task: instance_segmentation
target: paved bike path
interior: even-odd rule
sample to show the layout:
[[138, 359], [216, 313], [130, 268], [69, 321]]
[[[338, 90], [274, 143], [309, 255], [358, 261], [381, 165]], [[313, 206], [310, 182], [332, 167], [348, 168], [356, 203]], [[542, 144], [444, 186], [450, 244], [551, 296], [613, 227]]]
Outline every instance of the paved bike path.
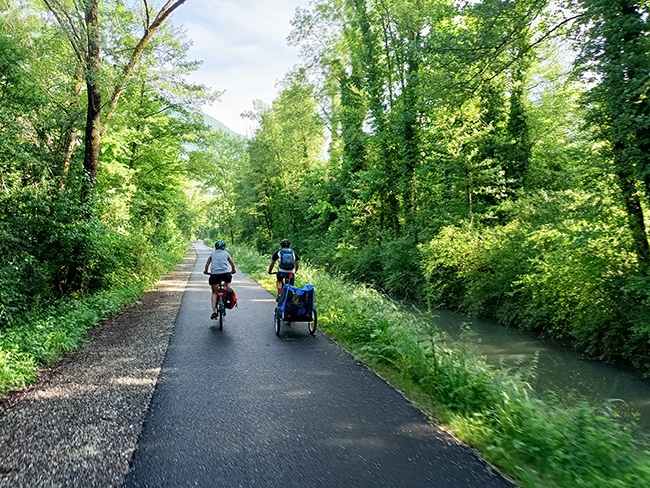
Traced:
[[229, 312], [221, 332], [210, 319], [209, 288], [202, 270], [211, 248], [196, 244], [198, 258], [186, 290], [150, 409], [124, 487], [274, 487], [293, 488], [374, 487], [505, 488], [513, 485], [489, 468], [476, 454], [428, 422], [426, 417], [379, 377], [360, 364], [320, 332], [309, 336], [306, 323], [283, 324], [280, 338], [275, 335], [272, 318], [275, 302], [273, 296], [241, 272], [234, 275], [233, 285], [239, 298], [239, 307]]

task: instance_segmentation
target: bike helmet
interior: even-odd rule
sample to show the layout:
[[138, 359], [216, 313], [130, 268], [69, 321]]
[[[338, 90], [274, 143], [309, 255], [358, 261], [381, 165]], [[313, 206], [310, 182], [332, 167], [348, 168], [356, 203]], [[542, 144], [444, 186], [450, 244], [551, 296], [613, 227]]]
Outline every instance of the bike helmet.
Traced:
[[215, 246], [216, 248], [221, 250], [225, 249], [226, 245], [226, 244], [224, 241], [220, 240], [218, 241], [217, 241]]
[[282, 248], [286, 248], [290, 247], [290, 241], [286, 239], [283, 239], [280, 244]]

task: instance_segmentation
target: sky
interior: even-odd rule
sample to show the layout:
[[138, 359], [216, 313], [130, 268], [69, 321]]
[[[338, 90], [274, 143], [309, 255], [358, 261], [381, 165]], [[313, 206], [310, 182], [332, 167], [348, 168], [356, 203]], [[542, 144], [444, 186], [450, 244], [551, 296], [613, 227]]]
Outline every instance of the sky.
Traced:
[[253, 100], [258, 99], [270, 105], [279, 93], [276, 85], [293, 66], [299, 62], [299, 47], [289, 47], [286, 40], [292, 29], [290, 23], [297, 7], [309, 7], [309, 0], [188, 0], [173, 13], [171, 20], [175, 25], [183, 27], [193, 44], [188, 53], [188, 60], [203, 60], [200, 69], [190, 76], [189, 81], [206, 85], [217, 91], [225, 91], [220, 101], [203, 108], [204, 112], [220, 121], [233, 131], [243, 135], [251, 135], [256, 126], [255, 122], [241, 118], [240, 114], [253, 108]]

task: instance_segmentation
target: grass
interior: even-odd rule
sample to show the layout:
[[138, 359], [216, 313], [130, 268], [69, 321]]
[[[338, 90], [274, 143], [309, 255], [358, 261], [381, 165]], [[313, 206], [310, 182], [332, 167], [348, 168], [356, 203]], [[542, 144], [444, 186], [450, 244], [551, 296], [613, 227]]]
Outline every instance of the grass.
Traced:
[[146, 276], [134, 277], [133, 281], [96, 294], [72, 298], [53, 304], [47, 308], [35, 310], [22, 316], [13, 318], [11, 327], [0, 329], [0, 394], [18, 390], [34, 382], [37, 378], [39, 367], [53, 363], [61, 356], [77, 349], [83, 345], [86, 332], [95, 325], [120, 313], [128, 306], [136, 302], [143, 292], [157, 282], [183, 256], [167, 255], [156, 259], [152, 259]]
[[[404, 309], [367, 286], [348, 284], [303, 262], [296, 278], [297, 287], [311, 282], [315, 286], [320, 329], [385, 378], [438, 423], [481, 452], [482, 456], [512, 478], [523, 488], [614, 488], [650, 486], [650, 456], [646, 446], [635, 440], [633, 426], [624, 424], [607, 409], [595, 407], [583, 399], [538, 398], [523, 378], [513, 372], [490, 366], [466, 344], [451, 342], [422, 315]], [[252, 249], [239, 246], [231, 250], [238, 265], [267, 289], [274, 291], [274, 277], [267, 274], [269, 259], [259, 255]]]
[[82, 345], [86, 331], [98, 323], [119, 313], [128, 305], [136, 301], [144, 290], [142, 284], [130, 284], [125, 286], [79, 299], [65, 301], [54, 305], [48, 309], [36, 311], [20, 317], [16, 324], [0, 333], [0, 394], [25, 387], [36, 379], [38, 368], [44, 365], [52, 363], [62, 355], [77, 349]]

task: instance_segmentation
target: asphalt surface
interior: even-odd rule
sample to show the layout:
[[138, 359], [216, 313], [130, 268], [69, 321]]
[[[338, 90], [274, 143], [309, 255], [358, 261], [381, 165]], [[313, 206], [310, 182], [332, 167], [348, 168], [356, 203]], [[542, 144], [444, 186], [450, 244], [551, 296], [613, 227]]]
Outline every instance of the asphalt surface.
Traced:
[[319, 332], [311, 337], [305, 323], [283, 324], [280, 337], [276, 337], [273, 324], [274, 297], [242, 272], [235, 273], [232, 285], [239, 297], [239, 306], [227, 314], [224, 329], [219, 331], [210, 317], [210, 293], [203, 267], [211, 248], [195, 244], [198, 257], [183, 296], [175, 326], [124, 487], [374, 487], [506, 488], [514, 485], [492, 469], [472, 451], [435, 426], [392, 387]]

